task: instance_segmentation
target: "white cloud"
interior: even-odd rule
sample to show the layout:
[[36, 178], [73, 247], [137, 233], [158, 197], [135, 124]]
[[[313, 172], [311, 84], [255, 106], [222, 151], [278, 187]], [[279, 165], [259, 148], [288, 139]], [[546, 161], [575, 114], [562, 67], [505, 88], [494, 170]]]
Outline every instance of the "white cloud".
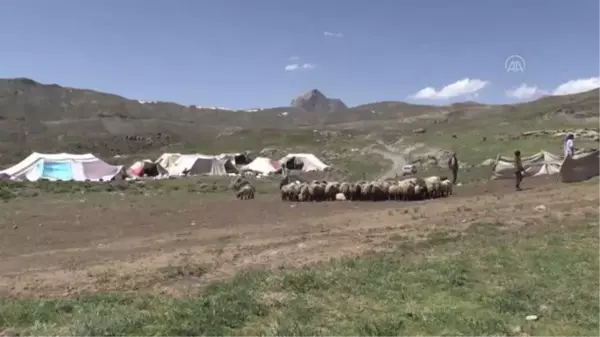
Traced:
[[536, 96], [545, 94], [546, 92], [540, 89], [536, 86], [530, 86], [523, 82], [520, 86], [506, 91], [506, 95], [511, 98], [520, 99], [528, 99]]
[[324, 34], [324, 36], [331, 37], [342, 38], [343, 36], [344, 35], [340, 32], [332, 32], [326, 31], [322, 34]]
[[299, 65], [297, 64], [289, 64], [285, 66], [285, 71], [293, 71], [298, 69], [299, 67]]
[[600, 87], [600, 77], [591, 77], [591, 78], [571, 80], [560, 85], [553, 91], [553, 95], [563, 95], [574, 94], [591, 90]]
[[285, 66], [285, 71], [292, 71], [301, 70], [299, 69], [311, 70], [315, 68], [317, 66], [316, 65], [309, 63], [300, 64], [294, 63], [296, 64], [289, 64]]
[[422, 89], [412, 96], [413, 98], [420, 99], [446, 99], [468, 95], [475, 95], [479, 91], [489, 85], [489, 82], [478, 79], [473, 79], [465, 78], [446, 86], [438, 91], [432, 87], [427, 87]]

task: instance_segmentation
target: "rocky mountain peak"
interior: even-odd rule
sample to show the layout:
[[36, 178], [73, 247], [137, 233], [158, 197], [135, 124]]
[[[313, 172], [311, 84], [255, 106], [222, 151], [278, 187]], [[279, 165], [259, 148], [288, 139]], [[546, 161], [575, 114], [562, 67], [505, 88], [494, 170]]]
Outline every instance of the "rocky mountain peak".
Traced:
[[308, 112], [323, 112], [327, 113], [347, 109], [347, 106], [339, 99], [331, 99], [326, 97], [322, 92], [317, 89], [313, 89], [292, 99], [291, 106], [294, 107], [301, 108]]

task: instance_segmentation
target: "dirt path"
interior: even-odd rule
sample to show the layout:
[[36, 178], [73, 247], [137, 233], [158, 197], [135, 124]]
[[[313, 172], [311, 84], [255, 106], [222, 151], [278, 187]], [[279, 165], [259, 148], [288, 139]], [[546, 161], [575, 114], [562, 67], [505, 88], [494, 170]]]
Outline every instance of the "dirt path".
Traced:
[[372, 148], [374, 149], [370, 150], [381, 155], [385, 158], [392, 161], [392, 167], [382, 175], [379, 179], [383, 179], [393, 177], [397, 175], [402, 176], [402, 167], [406, 165], [406, 161], [405, 157], [401, 154], [396, 152], [393, 152], [388, 149], [385, 150]]
[[[255, 268], [273, 268], [299, 266], [338, 257], [358, 255], [370, 250], [385, 250], [394, 245], [394, 237], [419, 239], [434, 231], [458, 231], [474, 222], [493, 221], [517, 227], [526, 225], [530, 221], [547, 221], [548, 217], [573, 220], [588, 213], [597, 214], [598, 197], [597, 185], [575, 185], [549, 184], [544, 180], [529, 180], [531, 189], [518, 193], [513, 191], [510, 182], [497, 181], [490, 184], [456, 189], [455, 195], [449, 198], [410, 203], [394, 202], [365, 202], [289, 203], [276, 200], [274, 196], [261, 196], [255, 201], [173, 200], [168, 198], [133, 196], [72, 200], [32, 200], [0, 205], [3, 216], [0, 221], [0, 296], [73, 296], [84, 293], [109, 290], [138, 291], [183, 295], [202, 287], [213, 281], [230, 278], [240, 271]], [[540, 204], [546, 205], [546, 210], [540, 212], [533, 209]]]

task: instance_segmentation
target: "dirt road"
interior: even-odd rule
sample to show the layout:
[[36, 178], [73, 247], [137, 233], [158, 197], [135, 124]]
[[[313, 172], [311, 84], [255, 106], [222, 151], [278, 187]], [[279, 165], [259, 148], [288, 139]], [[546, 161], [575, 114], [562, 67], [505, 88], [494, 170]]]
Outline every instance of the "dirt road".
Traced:
[[402, 177], [402, 167], [406, 165], [406, 159], [402, 154], [388, 150], [376, 149], [375, 148], [370, 151], [381, 155], [385, 158], [392, 161], [392, 167], [381, 176], [380, 179], [391, 178], [395, 177], [397, 175]]
[[[571, 185], [549, 183], [549, 180], [528, 179], [528, 190], [517, 193], [512, 190], [512, 181], [495, 181], [486, 185], [456, 188], [456, 194], [448, 198], [417, 202], [351, 202], [293, 203], [283, 202], [270, 195], [261, 195], [254, 201], [176, 199], [172, 198], [119, 195], [88, 196], [74, 199], [28, 199], [0, 205], [3, 216], [0, 221], [0, 296], [22, 297], [33, 296], [72, 296], [89, 292], [112, 290], [123, 290], [170, 294], [175, 296], [189, 293], [215, 280], [225, 279], [250, 268], [273, 268], [304, 265], [337, 257], [358, 255], [367, 251], [389, 249], [396, 237], [419, 239], [434, 231], [459, 231], [474, 222], [493, 221], [515, 227], [524, 226], [530, 221], [543, 221], [550, 217], [575, 221], [589, 213], [598, 215], [597, 184]], [[547, 208], [542, 211], [533, 210], [541, 203]]]

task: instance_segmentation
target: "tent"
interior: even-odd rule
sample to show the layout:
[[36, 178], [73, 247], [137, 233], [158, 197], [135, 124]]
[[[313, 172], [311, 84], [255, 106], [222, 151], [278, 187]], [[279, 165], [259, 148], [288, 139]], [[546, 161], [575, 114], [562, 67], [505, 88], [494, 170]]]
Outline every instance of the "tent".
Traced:
[[55, 181], [107, 181], [122, 177], [124, 167], [111, 165], [94, 156], [93, 154], [71, 154], [67, 153], [51, 154], [46, 154], [34, 152], [29, 156], [19, 163], [0, 172], [0, 175], [4, 174], [8, 175], [14, 180], [23, 180], [36, 181], [41, 179], [45, 179]]
[[234, 165], [246, 165], [250, 163], [252, 161], [246, 153], [223, 153], [217, 156], [215, 156], [219, 159], [227, 159], [231, 160]]
[[561, 181], [566, 183], [583, 181], [591, 178], [600, 175], [600, 151], [596, 150], [586, 153], [576, 154], [573, 156], [566, 156], [563, 162], [559, 173]]
[[145, 176], [152, 177], [168, 175], [168, 171], [159, 164], [155, 163], [150, 160], [146, 159], [147, 160], [138, 161], [133, 164], [128, 170], [127, 168], [127, 175], [135, 177], [141, 177]]
[[251, 171], [258, 172], [264, 175], [272, 174], [281, 170], [281, 164], [277, 161], [264, 157], [258, 157], [250, 163], [242, 167], [240, 171]]
[[[524, 176], [534, 176], [543, 175], [558, 174], [563, 161], [563, 156], [559, 156], [542, 150], [540, 152], [528, 157], [522, 157], [522, 163], [525, 170]], [[514, 161], [514, 157], [499, 156], [497, 158], [493, 167], [493, 174], [492, 179], [503, 179], [514, 178], [515, 170]]]
[[237, 173], [237, 170], [231, 159], [220, 159], [216, 156], [203, 155], [199, 154], [189, 154], [185, 155], [177, 153], [165, 153], [155, 162], [163, 167], [168, 171], [169, 175], [195, 175], [199, 174], [218, 175], [226, 175], [229, 173]]
[[327, 170], [330, 166], [326, 165], [313, 154], [289, 154], [282, 158], [279, 162], [281, 165], [287, 169], [294, 170], [301, 170], [305, 172], [314, 171], [322, 171]]

